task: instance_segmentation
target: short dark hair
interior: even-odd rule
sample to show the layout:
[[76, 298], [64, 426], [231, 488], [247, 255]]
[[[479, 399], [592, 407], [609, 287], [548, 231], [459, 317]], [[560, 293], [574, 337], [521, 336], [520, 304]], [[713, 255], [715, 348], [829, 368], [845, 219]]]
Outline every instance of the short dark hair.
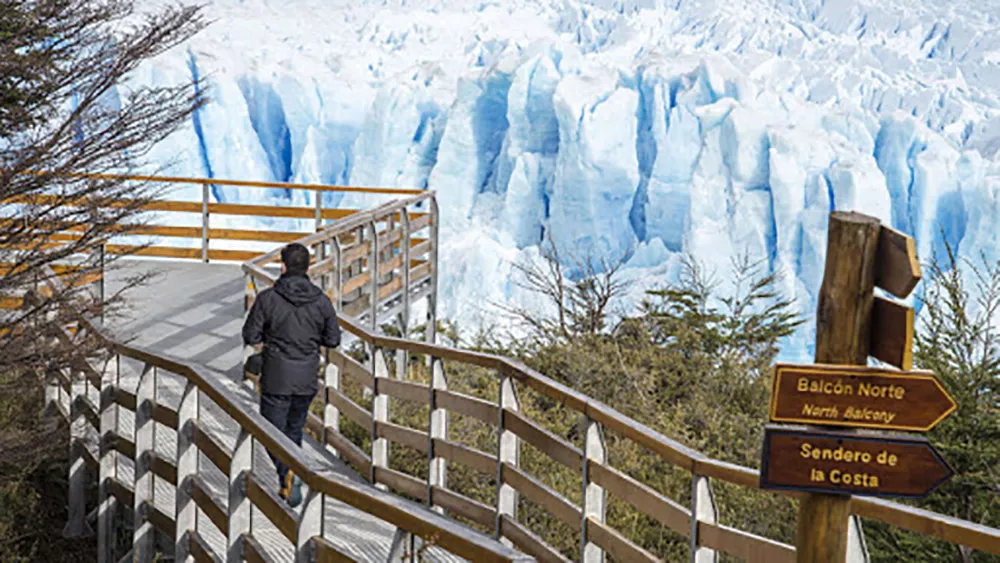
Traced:
[[281, 260], [285, 267], [287, 273], [303, 275], [307, 273], [310, 263], [310, 255], [308, 249], [303, 245], [296, 243], [291, 243], [282, 249], [281, 256]]

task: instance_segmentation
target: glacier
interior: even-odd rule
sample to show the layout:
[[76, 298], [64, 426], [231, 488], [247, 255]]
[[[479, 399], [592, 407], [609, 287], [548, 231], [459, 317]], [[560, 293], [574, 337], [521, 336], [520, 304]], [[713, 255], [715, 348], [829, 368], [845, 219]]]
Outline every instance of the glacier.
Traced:
[[[202, 78], [211, 101], [180, 131], [153, 149], [147, 166], [175, 175], [435, 189], [442, 214], [440, 314], [471, 330], [502, 321], [491, 302], [546, 307], [513, 280], [513, 262], [541, 260], [541, 244], [550, 239], [568, 256], [597, 256], [624, 262], [623, 275], [636, 282], [623, 304], [638, 302], [644, 290], [676, 279], [684, 254], [694, 255], [726, 285], [731, 260], [745, 254], [779, 275], [781, 289], [809, 321], [783, 344], [782, 358], [805, 361], [811, 354], [813, 311], [823, 271], [827, 214], [833, 209], [865, 212], [915, 237], [924, 262], [951, 244], [962, 257], [1000, 257], [1000, 1], [904, 2], [897, 0], [750, 0], [738, 3], [709, 0], [395, 0], [348, 2], [341, 0], [213, 0], [205, 10], [214, 23], [198, 36], [142, 66], [120, 89]], [[217, 201], [309, 205], [311, 194], [215, 187], [212, 195]], [[327, 204], [361, 208], [377, 202], [376, 195], [328, 194]], [[580, 274], [568, 259], [568, 276]]]

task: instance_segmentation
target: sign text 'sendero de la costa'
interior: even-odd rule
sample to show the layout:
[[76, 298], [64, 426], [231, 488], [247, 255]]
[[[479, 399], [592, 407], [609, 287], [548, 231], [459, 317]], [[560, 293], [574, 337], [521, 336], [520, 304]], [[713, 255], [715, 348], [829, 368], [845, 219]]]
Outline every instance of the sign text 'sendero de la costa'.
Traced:
[[926, 439], [918, 437], [848, 435], [817, 430], [799, 430], [783, 426], [770, 425], [766, 428], [761, 482], [763, 487], [807, 491], [893, 497], [920, 497], [926, 495], [953, 475], [953, 471], [944, 459], [934, 450]]

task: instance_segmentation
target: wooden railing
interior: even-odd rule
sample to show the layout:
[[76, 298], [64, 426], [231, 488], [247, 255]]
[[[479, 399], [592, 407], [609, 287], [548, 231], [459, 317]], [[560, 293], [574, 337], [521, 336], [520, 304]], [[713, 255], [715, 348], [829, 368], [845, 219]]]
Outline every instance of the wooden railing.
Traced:
[[[417, 195], [389, 202], [371, 210], [355, 213], [318, 232], [296, 241], [310, 249], [312, 258], [310, 277], [329, 295], [339, 313], [355, 319], [366, 319], [370, 327], [376, 327], [381, 320], [396, 322], [402, 327], [409, 326], [410, 305], [422, 298], [428, 298], [428, 337], [432, 339], [436, 307], [434, 301], [437, 291], [437, 249], [438, 211], [434, 192], [422, 192]], [[267, 269], [280, 261], [280, 247], [243, 264], [247, 279], [247, 307], [251, 304], [258, 291], [258, 281], [271, 284], [278, 274]]]
[[[61, 331], [57, 336], [65, 346], [92, 335], [102, 341], [111, 353], [101, 368], [82, 361], [72, 373], [57, 373], [59, 395], [52, 402], [71, 423], [70, 518], [67, 533], [85, 534], [85, 467], [99, 475], [98, 548], [100, 561], [109, 560], [117, 539], [112, 514], [121, 506], [132, 508], [133, 517], [132, 560], [153, 561], [154, 529], [174, 540], [175, 560], [218, 561], [273, 561], [253, 532], [262, 527], [250, 513], [261, 515], [294, 547], [296, 561], [352, 561], [326, 538], [324, 510], [328, 499], [337, 499], [414, 535], [431, 540], [435, 546], [474, 561], [530, 561], [534, 560], [458, 523], [393, 495], [354, 481], [332, 471], [328, 464], [302, 455], [301, 449], [224, 384], [225, 376], [175, 358], [113, 340], [91, 321], [81, 318], [77, 332]], [[254, 472], [254, 451], [262, 447], [277, 457], [302, 479], [309, 491], [299, 513], [288, 508]], [[205, 480], [208, 468], [198, 463], [201, 456], [225, 477], [227, 491], [220, 500]], [[224, 553], [213, 550], [205, 535], [210, 532], [198, 524], [199, 511], [225, 540]], [[173, 488], [176, 509], [164, 512], [157, 504], [157, 482]], [[234, 448], [228, 447], [217, 431], [219, 416], [239, 429]], [[166, 378], [183, 382], [178, 408], [173, 408], [165, 398]], [[130, 362], [142, 367], [134, 394], [123, 385], [122, 375]], [[156, 446], [164, 432], [176, 436], [176, 458], [170, 459]], [[126, 412], [134, 416], [131, 434], [121, 420]], [[122, 457], [132, 461], [131, 480], [123, 472]], [[96, 456], [87, 443], [94, 435], [99, 446]]]
[[[508, 358], [376, 334], [374, 321], [362, 323], [345, 313], [340, 326], [365, 343], [367, 361], [360, 362], [341, 350], [329, 350], [324, 374], [323, 417], [310, 415], [309, 430], [373, 483], [420, 500], [437, 509], [481, 525], [542, 561], [565, 561], [567, 557], [540, 537], [546, 530], [532, 530], [517, 518], [518, 497], [523, 495], [577, 533], [582, 561], [599, 561], [605, 552], [618, 561], [658, 561], [657, 557], [608, 524], [605, 517], [608, 493], [688, 542], [692, 561], [711, 561], [719, 551], [750, 561], [769, 562], [795, 561], [795, 547], [720, 523], [712, 489], [713, 480], [758, 490], [759, 471], [709, 458], [617, 411]], [[869, 498], [853, 498], [852, 511], [856, 515], [988, 553], [1000, 554], [1000, 530], [892, 502]], [[691, 497], [685, 502], [679, 502], [609, 464], [604, 438], [606, 430], [638, 445], [691, 476]], [[576, 413], [584, 430], [575, 443], [521, 413], [518, 394], [528, 389]], [[519, 465], [520, 444], [529, 444], [559, 466], [570, 469], [582, 483], [582, 503], [576, 504]], [[447, 487], [447, 464], [460, 464], [496, 481], [495, 503], [488, 505]], [[446, 363], [453, 367], [470, 366], [493, 373], [496, 395], [487, 398], [449, 390]], [[485, 452], [449, 435], [449, 415], [454, 413], [493, 427], [498, 437], [495, 449]], [[416, 452], [429, 460], [426, 476], [420, 477], [389, 468], [390, 443]], [[420, 429], [390, 422], [389, 399], [414, 404], [427, 409], [426, 424]], [[327, 235], [368, 227], [369, 232], [385, 236], [375, 222], [396, 211], [403, 203], [357, 216], [356, 222], [332, 226]], [[429, 361], [429, 382], [416, 382], [406, 376], [410, 355], [422, 356]], [[250, 262], [243, 269], [252, 279], [252, 292], [273, 284], [277, 276]], [[363, 441], [351, 440], [340, 429], [348, 420], [368, 432]], [[325, 269], [320, 274], [340, 278], [355, 276]], [[347, 393], [348, 384], [364, 389], [360, 395]], [[391, 370], [387, 352], [395, 351], [395, 370]], [[312, 245], [324, 239], [313, 235], [305, 240]], [[339, 249], [342, 257], [354, 246]]]
[[[99, 174], [82, 175], [78, 177], [150, 183], [172, 187], [165, 191], [167, 196], [179, 186], [200, 186], [200, 200], [177, 200], [161, 197], [140, 206], [144, 212], [169, 214], [169, 219], [160, 224], [154, 221], [121, 227], [120, 236], [137, 237], [151, 241], [147, 244], [112, 243], [107, 245], [107, 253], [116, 255], [129, 254], [147, 257], [200, 260], [206, 262], [220, 261], [243, 262], [257, 258], [262, 251], [220, 248], [213, 247], [213, 240], [231, 243], [263, 243], [271, 245], [296, 241], [311, 232], [270, 229], [247, 230], [213, 226], [212, 217], [253, 217], [267, 219], [296, 219], [315, 223], [311, 233], [320, 230], [325, 223], [347, 217], [360, 210], [325, 207], [322, 196], [326, 193], [359, 193], [389, 196], [421, 194], [422, 190], [392, 188], [378, 188], [198, 178]], [[211, 186], [226, 186], [254, 189], [273, 189], [313, 193], [314, 206], [308, 207], [238, 204], [212, 201]], [[50, 205], [54, 204], [71, 205], [75, 203], [53, 195], [37, 194], [28, 200], [4, 202], [14, 204]], [[64, 238], [77, 236], [81, 226], [71, 226], [58, 236]], [[197, 223], [191, 226], [176, 226], [179, 221]], [[165, 240], [175, 241], [176, 245], [161, 244]], [[120, 201], [116, 205], [127, 206], [130, 202]]]

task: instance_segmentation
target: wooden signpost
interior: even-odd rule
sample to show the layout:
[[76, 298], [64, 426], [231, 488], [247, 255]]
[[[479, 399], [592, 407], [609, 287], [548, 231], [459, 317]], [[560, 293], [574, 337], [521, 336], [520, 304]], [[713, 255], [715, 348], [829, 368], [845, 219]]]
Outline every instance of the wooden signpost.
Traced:
[[[818, 296], [815, 365], [775, 365], [769, 415], [771, 422], [809, 424], [797, 427], [769, 424], [766, 429], [760, 484], [763, 489], [786, 489], [808, 492], [800, 502], [795, 555], [799, 563], [839, 563], [845, 561], [850, 523], [850, 495], [909, 497], [922, 497], [951, 477], [954, 471], [924, 438], [903, 435], [861, 434], [849, 427], [879, 430], [927, 431], [956, 410], [955, 403], [931, 372], [912, 372], [913, 309], [873, 294], [876, 285], [895, 297], [906, 298], [922, 277], [913, 238], [881, 225], [877, 219], [852, 212], [834, 212], [830, 214], [824, 279]], [[869, 355], [904, 371], [866, 368]], [[816, 426], [836, 427], [825, 430]]]

